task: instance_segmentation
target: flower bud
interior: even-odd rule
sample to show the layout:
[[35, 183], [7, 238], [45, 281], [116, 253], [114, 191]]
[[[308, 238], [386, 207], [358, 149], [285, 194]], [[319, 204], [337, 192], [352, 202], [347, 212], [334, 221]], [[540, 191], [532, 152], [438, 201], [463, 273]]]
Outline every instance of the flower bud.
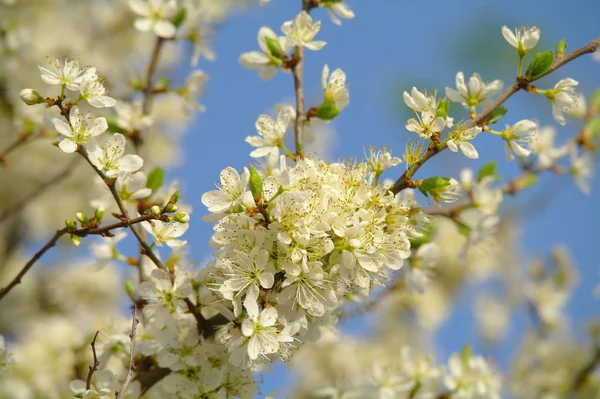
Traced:
[[95, 212], [94, 216], [97, 221], [101, 221], [105, 213], [105, 211], [104, 207], [100, 207], [96, 209]]
[[73, 245], [77, 247], [78, 246], [81, 244], [81, 238], [79, 236], [75, 235], [71, 235], [71, 240]]
[[179, 212], [174, 216], [173, 220], [180, 223], [188, 223], [190, 219], [189, 214], [188, 214], [185, 212]]
[[84, 225], [88, 223], [89, 221], [88, 217], [84, 214], [80, 212], [76, 214], [76, 216], [77, 220]]
[[153, 216], [158, 218], [159, 217], [161, 216], [161, 210], [159, 206], [155, 205], [150, 208], [150, 212]]
[[178, 210], [178, 206], [177, 205], [173, 203], [169, 203], [166, 207], [166, 211], [170, 213], [176, 212]]
[[20, 97], [23, 102], [28, 105], [34, 105], [38, 104], [43, 103], [46, 101], [44, 99], [36, 90], [27, 88], [20, 91]]
[[561, 58], [564, 57], [565, 54], [568, 46], [564, 38], [560, 40], [556, 47], [556, 56], [557, 58]]
[[248, 185], [251, 192], [255, 201], [258, 203], [258, 200], [261, 195], [263, 191], [263, 182], [261, 177], [255, 168], [251, 166], [249, 181]]
[[133, 284], [130, 280], [126, 280], [128, 281], [125, 281], [125, 290], [129, 298], [133, 301], [137, 300], [136, 299], [136, 294], [135, 289]]
[[77, 226], [75, 221], [68, 219], [64, 221], [67, 228], [69, 231], [76, 230]]

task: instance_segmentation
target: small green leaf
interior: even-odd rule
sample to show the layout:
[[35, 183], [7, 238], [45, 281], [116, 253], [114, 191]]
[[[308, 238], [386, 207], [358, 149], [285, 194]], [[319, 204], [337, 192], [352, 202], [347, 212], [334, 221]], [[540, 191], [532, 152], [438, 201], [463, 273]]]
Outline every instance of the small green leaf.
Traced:
[[447, 118], [450, 103], [449, 100], [440, 100], [436, 111], [436, 118], [438, 117]]
[[489, 176], [494, 176], [495, 180], [499, 180], [500, 179], [500, 175], [496, 172], [497, 167], [497, 163], [495, 162], [489, 162], [485, 164], [484, 164], [480, 170], [479, 171], [477, 177], [477, 181], [480, 182], [485, 178]]
[[124, 287], [127, 294], [130, 299], [135, 302], [136, 300], [136, 293], [135, 288], [133, 284], [130, 280], [126, 280], [125, 283], [125, 287]]
[[462, 350], [461, 352], [461, 356], [464, 362], [467, 363], [469, 362], [472, 356], [472, 349], [470, 345], [465, 345]]
[[597, 89], [590, 97], [590, 112], [594, 115], [598, 113], [600, 113], [600, 89]]
[[508, 111], [504, 106], [500, 106], [494, 110], [490, 115], [488, 118], [487, 123], [490, 124], [494, 124], [498, 122]]
[[118, 126], [116, 117], [111, 115], [106, 115], [105, 118], [108, 124], [108, 131], [114, 133], [121, 133], [122, 129]]
[[554, 55], [552, 51], [548, 51], [535, 54], [534, 58], [529, 65], [527, 69], [526, 76], [530, 78], [534, 78], [540, 76], [549, 70], [554, 60]]
[[263, 191], [263, 182], [261, 177], [255, 168], [251, 166], [249, 181], [248, 185], [251, 192], [256, 202], [257, 202], [261, 195]]
[[532, 186], [536, 184], [538, 180], [538, 174], [529, 172], [520, 177], [515, 184], [515, 188], [518, 190], [522, 190]]
[[556, 57], [558, 58], [562, 58], [564, 55], [568, 47], [568, 46], [565, 39], [564, 38], [560, 40], [556, 47]]
[[154, 194], [162, 185], [164, 180], [164, 172], [162, 168], [158, 167], [156, 167], [156, 168], [152, 170], [148, 176], [147, 180], [146, 187], [151, 189]]
[[184, 8], [182, 8], [175, 16], [171, 21], [175, 27], [179, 27], [184, 21], [186, 17], [186, 9]]
[[446, 177], [435, 176], [427, 179], [424, 179], [418, 187], [419, 191], [426, 196], [428, 196], [430, 192], [445, 187], [449, 185], [451, 179]]
[[411, 248], [416, 249], [423, 245], [432, 241], [432, 236], [434, 231], [434, 227], [432, 223], [429, 223], [421, 230], [418, 232], [422, 234], [418, 236], [410, 236], [408, 237], [411, 244]]
[[281, 47], [278, 39], [273, 38], [266, 36], [265, 37], [265, 41], [268, 49], [271, 54], [272, 55], [277, 58], [282, 58], [284, 54], [284, 53]]
[[317, 112], [316, 116], [320, 119], [325, 120], [330, 120], [334, 119], [338, 114], [339, 116], [340, 111], [334, 102], [323, 102], [317, 109], [316, 107]]
[[471, 228], [469, 226], [455, 218], [452, 220], [454, 221], [456, 226], [458, 229], [459, 233], [466, 237], [468, 237], [469, 236], [471, 232]]

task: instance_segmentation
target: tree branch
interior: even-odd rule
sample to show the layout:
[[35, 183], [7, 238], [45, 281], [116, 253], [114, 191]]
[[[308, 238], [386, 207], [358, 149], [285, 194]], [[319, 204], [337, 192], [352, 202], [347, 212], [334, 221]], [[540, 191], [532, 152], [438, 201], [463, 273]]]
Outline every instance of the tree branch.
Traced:
[[[529, 84], [555, 71], [561, 67], [581, 56], [590, 53], [595, 52], [600, 45], [600, 38], [593, 41], [561, 58], [555, 60], [552, 66], [544, 73], [534, 78], [526, 77], [519, 78], [500, 95], [489, 107], [485, 109], [472, 120], [464, 126], [466, 129], [483, 124], [492, 113], [518, 91], [527, 88]], [[429, 147], [419, 160], [407, 169], [401, 177], [397, 179], [390, 191], [396, 194], [410, 186], [412, 176], [419, 170], [421, 166], [431, 158], [446, 149], [447, 145], [445, 143], [438, 145], [430, 145]]]
[[10, 207], [0, 215], [0, 224], [9, 219], [11, 216], [21, 212], [25, 207], [49, 188], [63, 180], [69, 176], [78, 160], [74, 158], [63, 170], [48, 180], [40, 184], [40, 185], [27, 195], [23, 196], [21, 200], [16, 201], [15, 205]]
[[137, 318], [137, 308], [135, 304], [133, 306], [132, 322], [131, 331], [129, 337], [131, 341], [130, 356], [130, 361], [128, 370], [127, 374], [120, 391], [116, 392], [115, 397], [117, 399], [122, 395], [124, 396], [135, 371], [134, 360], [135, 362], [135, 343], [137, 324], [140, 322]]
[[577, 392], [581, 390], [584, 386], [588, 378], [592, 373], [596, 367], [600, 364], [600, 348], [595, 348], [593, 357], [588, 361], [580, 371], [576, 374], [571, 387], [571, 392]]
[[20, 133], [19, 137], [12, 143], [10, 145], [0, 152], [0, 166], [7, 167], [8, 163], [6, 158], [8, 154], [22, 145], [35, 139], [40, 138], [45, 136], [47, 132], [46, 130], [42, 128], [37, 133], [33, 134], [30, 133], [26, 130]]
[[58, 230], [48, 243], [37, 252], [33, 256], [25, 265], [15, 278], [4, 288], [0, 290], [0, 302], [16, 285], [20, 284], [23, 277], [31, 268], [35, 263], [38, 260], [50, 249], [51, 249], [62, 236], [68, 232], [66, 226], [64, 229]]
[[98, 370], [98, 367], [100, 363], [97, 358], [96, 350], [95, 345], [97, 337], [99, 333], [99, 331], [97, 331], [91, 343], [91, 345], [93, 356], [93, 362], [92, 366], [89, 366], [89, 371], [86, 380], [86, 388], [88, 391], [91, 387], [91, 382], [94, 372]]

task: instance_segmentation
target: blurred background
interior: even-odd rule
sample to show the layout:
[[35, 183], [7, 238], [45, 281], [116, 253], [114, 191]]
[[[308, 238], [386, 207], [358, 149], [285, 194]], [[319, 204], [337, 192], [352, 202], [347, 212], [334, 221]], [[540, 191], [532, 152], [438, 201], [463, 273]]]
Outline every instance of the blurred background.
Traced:
[[[553, 50], [560, 39], [565, 38], [571, 51], [599, 36], [600, 2], [592, 0], [552, 1], [480, 0], [413, 2], [398, 0], [348, 0], [357, 17], [337, 28], [322, 9], [313, 10], [312, 15], [323, 23], [317, 39], [328, 41], [323, 51], [306, 51], [305, 84], [307, 107], [318, 104], [322, 96], [321, 71], [324, 65], [345, 70], [350, 83], [350, 106], [317, 138], [311, 149], [327, 160], [362, 158], [367, 145], [388, 146], [399, 157], [412, 134], [405, 129], [406, 121], [413, 116], [402, 100], [402, 93], [414, 87], [443, 94], [446, 86], [454, 88], [455, 73], [462, 70], [467, 78], [476, 71], [487, 81], [501, 78], [508, 86], [516, 76], [517, 58], [514, 49], [502, 38], [501, 27], [537, 26], [542, 32], [536, 51]], [[300, 0], [273, 0], [266, 7], [246, 7], [218, 23], [211, 44], [217, 55], [215, 62], [200, 61], [198, 67], [210, 76], [201, 101], [207, 112], [193, 114], [193, 123], [171, 131], [167, 138], [157, 136], [158, 144], [148, 150], [148, 158], [165, 159], [168, 180], [180, 180], [183, 200], [194, 208], [186, 237], [190, 256], [199, 266], [210, 257], [209, 241], [212, 226], [200, 219], [207, 213], [199, 200], [204, 192], [212, 190], [221, 170], [230, 165], [239, 170], [250, 163], [250, 147], [243, 139], [255, 133], [254, 124], [259, 114], [273, 114], [273, 106], [283, 102], [293, 104], [293, 76], [280, 72], [270, 81], [260, 80], [255, 72], [242, 68], [237, 61], [241, 53], [257, 49], [256, 33], [261, 26], [269, 26], [278, 33], [282, 22], [293, 19], [300, 9]], [[593, 178], [591, 195], [582, 194], [569, 177], [544, 175], [537, 186], [513, 198], [506, 198], [501, 213], [510, 226], [505, 237], [515, 255], [497, 259], [492, 273], [501, 277], [504, 269], [519, 273], [535, 255], [546, 259], [558, 243], [566, 247], [576, 266], [576, 286], [565, 310], [576, 342], [586, 343], [588, 322], [600, 315], [600, 304], [593, 293], [600, 280], [598, 189], [600, 178]], [[420, 328], [429, 329], [436, 358], [443, 360], [470, 342], [476, 352], [489, 356], [506, 371], [525, 331], [534, 323], [526, 306], [516, 308], [493, 344], [481, 337], [475, 313], [483, 313], [494, 319], [496, 308], [476, 306], [482, 293], [507, 290], [489, 279], [467, 279], [454, 296], [441, 296], [441, 301], [456, 301], [439, 305], [444, 314], [421, 324]], [[418, 172], [417, 179], [441, 174], [457, 178], [463, 168], [479, 169], [486, 161], [497, 160], [504, 180], [519, 174], [519, 163], [506, 161], [503, 141], [483, 133], [475, 142], [481, 158], [476, 161], [447, 151], [436, 157]], [[582, 121], [572, 118], [565, 127], [555, 124], [547, 98], [519, 92], [504, 105], [510, 110], [500, 123], [513, 124], [522, 119], [536, 119], [541, 126], [551, 125], [557, 128], [557, 141], [562, 143], [582, 129]], [[571, 77], [579, 81], [582, 94], [587, 96], [600, 86], [600, 63], [586, 55], [538, 82], [539, 88], [551, 88], [560, 78]], [[343, 320], [341, 333], [364, 340], [379, 333], [381, 314], [357, 312]], [[142, 68], [152, 46], [148, 37], [114, 50], [122, 56], [122, 81], [131, 77], [135, 69]], [[25, 253], [37, 249], [67, 212], [75, 212], [68, 198], [55, 198], [63, 212], [56, 211], [58, 223], [44, 222], [44, 229], [30, 225], [24, 235]], [[285, 385], [294, 375], [286, 365], [278, 364], [261, 375], [261, 392], [267, 394]], [[161, 62], [162, 75], [182, 83], [191, 70], [186, 60], [174, 67], [173, 62]], [[157, 113], [175, 119], [177, 107], [156, 102]], [[468, 112], [453, 102], [449, 113], [458, 121], [468, 119]], [[62, 248], [43, 260], [46, 265], [76, 252]], [[60, 51], [79, 56], [87, 63], [98, 65], [70, 48], [69, 40], [64, 40]], [[19, 186], [17, 176], [0, 169], [2, 182]], [[24, 150], [13, 163], [22, 171], [30, 167]], [[112, 48], [109, 35], [96, 37], [98, 47]], [[5, 242], [18, 230], [14, 219], [5, 232]], [[17, 67], [31, 69], [31, 79], [37, 79], [35, 56], [30, 64]], [[405, 170], [402, 164], [385, 176], [394, 180]], [[40, 174], [44, 163], [34, 159], [31, 174]], [[169, 53], [187, 60], [191, 48]], [[5, 91], [15, 98], [18, 84], [13, 81]], [[36, 217], [49, 210], [32, 207], [28, 216]], [[9, 318], [5, 312], [4, 332], [16, 332], [5, 323]], [[118, 78], [107, 78], [112, 87], [118, 87]], [[104, 12], [99, 19], [118, 18]], [[40, 43], [37, 56], [44, 54], [44, 45]], [[70, 20], [63, 13], [56, 20]], [[122, 25], [132, 22], [123, 17]], [[88, 48], [79, 51], [95, 53]], [[11, 76], [5, 72], [5, 83]], [[11, 202], [4, 196], [4, 205]]]

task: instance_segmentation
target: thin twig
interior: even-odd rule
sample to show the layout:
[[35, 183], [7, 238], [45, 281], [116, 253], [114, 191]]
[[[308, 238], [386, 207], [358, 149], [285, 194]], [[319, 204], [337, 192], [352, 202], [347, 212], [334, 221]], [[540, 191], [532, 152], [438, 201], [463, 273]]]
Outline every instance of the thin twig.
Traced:
[[[519, 78], [502, 93], [490, 106], [485, 109], [472, 120], [464, 126], [466, 130], [477, 125], [482, 125], [492, 113], [518, 91], [527, 88], [529, 84], [543, 77], [548, 75], [573, 60], [585, 54], [595, 52], [600, 45], [600, 39], [597, 39], [574, 51], [562, 58], [556, 59], [553, 65], [544, 73], [536, 77], [525, 77]], [[412, 185], [411, 178], [420, 168], [427, 161], [434, 156], [446, 149], [447, 145], [445, 143], [438, 145], [431, 145], [417, 162], [410, 166], [398, 180], [392, 185], [391, 192], [396, 194]]]
[[91, 388], [91, 382], [94, 372], [98, 370], [98, 367], [100, 363], [97, 358], [96, 350], [95, 345], [97, 337], [99, 333], [99, 331], [97, 331], [91, 343], [91, 345], [93, 356], [93, 365], [89, 367], [89, 371], [86, 380], [86, 390], [92, 389]]
[[20, 284], [23, 277], [30, 269], [35, 263], [38, 260], [50, 249], [51, 249], [62, 236], [68, 232], [66, 226], [64, 229], [58, 230], [48, 243], [37, 252], [33, 256], [25, 265], [15, 278], [4, 288], [0, 290], [0, 302], [16, 285]]
[[152, 250], [141, 235], [139, 231], [134, 228], [131, 224], [128, 212], [121, 199], [119, 194], [115, 188], [114, 179], [109, 178], [106, 174], [94, 165], [89, 158], [87, 151], [84, 147], [80, 147], [77, 152], [83, 157], [106, 184], [110, 191], [123, 217], [123, 220], [128, 226], [140, 244], [143, 249], [143, 253], [150, 258], [157, 267], [163, 270], [167, 270], [167, 268]]
[[22, 132], [17, 139], [4, 149], [0, 153], [0, 166], [7, 167], [8, 163], [6, 158], [9, 153], [26, 143], [38, 138], [44, 137], [46, 133], [46, 129], [40, 129], [37, 133], [33, 134], [27, 133], [27, 131]]
[[0, 215], [0, 224], [7, 220], [12, 216], [21, 212], [25, 207], [49, 188], [55, 185], [69, 176], [78, 160], [75, 158], [60, 172], [51, 178], [41, 184], [20, 200], [16, 201], [15, 205], [11, 206]]
[[8, 292], [21, 282], [22, 277], [24, 276], [41, 256], [56, 244], [56, 243], [63, 235], [68, 234], [83, 237], [90, 235], [111, 236], [111, 231], [119, 228], [128, 227], [132, 228], [132, 226], [149, 220], [156, 219], [153, 215], [147, 214], [131, 220], [128, 219], [102, 227], [94, 228], [85, 228], [69, 231], [66, 227], [56, 232], [49, 242], [28, 261], [16, 277], [4, 288], [0, 290], [0, 301], [5, 297]]
[[135, 371], [135, 343], [137, 324], [140, 322], [137, 318], [137, 308], [135, 304], [133, 306], [131, 332], [129, 336], [131, 341], [130, 356], [130, 361], [128, 370], [127, 374], [120, 391], [116, 392], [115, 398], [118, 399], [122, 395], [124, 396]]
[[589, 377], [597, 366], [600, 364], [600, 348], [596, 347], [594, 351], [594, 355], [575, 376], [575, 377], [571, 386], [571, 391], [576, 392], [580, 391], [584, 386]]

